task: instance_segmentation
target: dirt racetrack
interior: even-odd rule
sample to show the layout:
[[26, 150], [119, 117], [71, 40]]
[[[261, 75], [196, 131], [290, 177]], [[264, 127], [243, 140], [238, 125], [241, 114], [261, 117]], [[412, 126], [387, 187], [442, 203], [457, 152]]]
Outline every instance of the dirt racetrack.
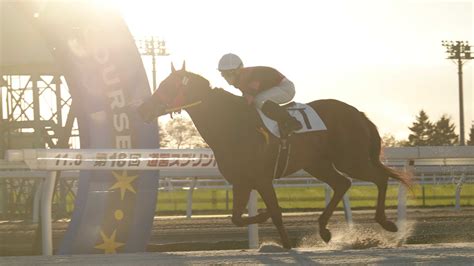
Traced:
[[[342, 212], [336, 212], [330, 221], [329, 228], [333, 234], [333, 238], [329, 245], [324, 243], [318, 235], [317, 220], [320, 213], [308, 213], [288, 214], [284, 216], [284, 222], [294, 246], [302, 248], [320, 248], [361, 249], [373, 247], [395, 247], [407, 244], [424, 244], [474, 242], [474, 208], [465, 208], [460, 211], [456, 211], [451, 208], [440, 208], [436, 209], [427, 209], [409, 210], [408, 219], [405, 229], [398, 233], [390, 233], [383, 230], [373, 219], [374, 211], [353, 211], [353, 226], [349, 227]], [[229, 216], [216, 218], [199, 217], [177, 219], [169, 217], [163, 217], [156, 220], [148, 251], [180, 251], [230, 249], [243, 249], [248, 247], [247, 229], [235, 227], [230, 221]], [[279, 235], [270, 220], [265, 223], [259, 225], [260, 243], [279, 243]], [[392, 221], [396, 221], [396, 210], [388, 210], [387, 215]]]
[[0, 264], [9, 265], [112, 265], [184, 265], [191, 264], [214, 265], [226, 264], [265, 265], [278, 265], [282, 264], [305, 265], [365, 265], [369, 264], [386, 265], [413, 265], [417, 264], [432, 265], [472, 265], [474, 261], [474, 243], [458, 243], [456, 244], [419, 245], [411, 245], [393, 249], [372, 248], [361, 250], [340, 250], [296, 249], [288, 251], [275, 249], [271, 250], [238, 250], [216, 251], [170, 252], [139, 253], [111, 255], [84, 255], [62, 256], [36, 256], [8, 257], [0, 258]]
[[[227, 215], [215, 217], [203, 216], [196, 216], [191, 219], [172, 217], [156, 217], [150, 243], [145, 254], [129, 254], [118, 261], [109, 256], [101, 256], [104, 260], [95, 261], [88, 256], [84, 257], [86, 264], [113, 264], [131, 262], [131, 257], [138, 259], [137, 263], [147, 264], [159, 261], [166, 263], [180, 262], [185, 263], [255, 263], [259, 264], [288, 263], [320, 263], [324, 264], [357, 263], [402, 263], [423, 262], [445, 264], [474, 264], [474, 208], [464, 208], [460, 211], [455, 211], [451, 208], [409, 210], [407, 226], [400, 233], [389, 233], [384, 231], [373, 220], [374, 211], [353, 211], [354, 224], [351, 228], [345, 223], [343, 212], [336, 212], [330, 222], [329, 227], [333, 234], [333, 238], [330, 244], [325, 244], [317, 233], [317, 218], [320, 213], [302, 213], [285, 215], [284, 220], [295, 249], [289, 252], [281, 250], [278, 245], [279, 238], [271, 221], [259, 225], [260, 239], [261, 246], [259, 250], [247, 250], [247, 229], [234, 226]], [[35, 225], [18, 222], [0, 222], [0, 252], [2, 256], [11, 256], [34, 255], [32, 248]], [[54, 232], [54, 246], [58, 246], [67, 226], [67, 222], [55, 222], [53, 226]], [[22, 261], [27, 264], [34, 258], [44, 257], [22, 256], [20, 260], [14, 260], [9, 257], [0, 257], [0, 264], [8, 264]], [[64, 257], [53, 256], [50, 261], [42, 261], [46, 264], [60, 261], [73, 264], [78, 262], [75, 256]], [[394, 210], [388, 210], [389, 219], [395, 220], [396, 214]]]

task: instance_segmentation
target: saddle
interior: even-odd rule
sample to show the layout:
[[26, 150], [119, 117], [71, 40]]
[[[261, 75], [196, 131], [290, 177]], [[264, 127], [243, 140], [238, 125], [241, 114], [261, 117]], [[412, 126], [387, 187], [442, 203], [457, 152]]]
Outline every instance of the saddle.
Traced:
[[[280, 143], [277, 156], [275, 163], [273, 177], [275, 179], [282, 177], [286, 171], [288, 164], [291, 147], [290, 143], [287, 140], [288, 136], [281, 136], [280, 132], [281, 132], [278, 122], [266, 116], [260, 109], [256, 108], [263, 123], [268, 132], [280, 139]], [[295, 134], [305, 133], [307, 132], [327, 130], [325, 124], [313, 108], [305, 104], [293, 102], [282, 106], [290, 113], [289, 114], [298, 120], [302, 126], [302, 128], [293, 133]]]

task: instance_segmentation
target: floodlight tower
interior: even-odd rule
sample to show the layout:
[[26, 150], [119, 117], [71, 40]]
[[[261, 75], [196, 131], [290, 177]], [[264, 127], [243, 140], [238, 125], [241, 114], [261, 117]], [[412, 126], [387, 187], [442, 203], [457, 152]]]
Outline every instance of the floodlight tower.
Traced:
[[144, 39], [137, 40], [138, 48], [142, 56], [143, 55], [152, 56], [152, 72], [153, 78], [152, 76], [153, 84], [153, 90], [155, 90], [157, 86], [156, 81], [156, 56], [166, 56], [170, 54], [166, 51], [166, 46], [165, 41], [161, 40], [157, 37], [151, 36], [152, 37], [147, 37]]
[[462, 68], [464, 63], [468, 60], [474, 59], [471, 55], [471, 47], [468, 42], [460, 41], [446, 41], [442, 40], [442, 46], [446, 47], [446, 52], [448, 55], [447, 59], [451, 59], [457, 64], [458, 68], [459, 97], [460, 122], [460, 146], [465, 146], [464, 125], [463, 97], [463, 83], [462, 74], [463, 76]]

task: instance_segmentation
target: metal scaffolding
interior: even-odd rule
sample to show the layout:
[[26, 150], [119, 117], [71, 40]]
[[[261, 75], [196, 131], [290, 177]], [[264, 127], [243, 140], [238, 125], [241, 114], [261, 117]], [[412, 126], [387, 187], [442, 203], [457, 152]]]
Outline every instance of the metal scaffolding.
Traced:
[[[42, 37], [25, 18], [23, 13], [15, 7], [15, 2], [0, 2], [0, 131], [0, 163], [4, 156], [5, 150], [9, 149], [32, 148], [79, 148], [79, 136], [78, 127], [72, 107], [72, 99], [61, 71], [50, 52], [46, 43]], [[0, 179], [0, 216], [17, 217], [31, 217], [31, 210], [20, 206], [31, 206], [31, 202], [36, 190], [40, 184], [40, 179], [27, 180], [11, 178]], [[60, 198], [65, 198], [71, 187], [70, 181], [60, 181], [59, 192], [55, 196]], [[60, 213], [64, 213], [66, 206], [58, 206]]]
[[59, 138], [68, 137], [64, 132], [72, 101], [71, 97], [65, 84], [62, 77], [58, 74], [40, 75], [33, 73], [29, 75], [20, 75], [12, 73], [11, 75], [4, 75], [3, 77], [6, 82], [2, 93], [3, 115], [4, 120], [2, 124], [3, 140], [5, 149], [26, 148], [57, 147]]

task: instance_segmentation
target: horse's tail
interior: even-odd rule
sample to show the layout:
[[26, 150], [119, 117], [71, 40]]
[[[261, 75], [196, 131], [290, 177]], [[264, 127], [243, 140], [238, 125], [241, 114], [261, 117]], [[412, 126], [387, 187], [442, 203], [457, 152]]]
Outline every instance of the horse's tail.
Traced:
[[384, 172], [384, 174], [397, 180], [407, 187], [407, 188], [411, 188], [412, 184], [412, 179], [410, 175], [405, 173], [388, 167], [382, 163], [380, 159], [381, 151], [381, 146], [382, 140], [377, 129], [376, 125], [371, 121], [369, 119], [363, 112], [362, 114], [367, 122], [368, 127], [370, 132], [370, 144], [369, 155], [371, 160], [375, 166]]

